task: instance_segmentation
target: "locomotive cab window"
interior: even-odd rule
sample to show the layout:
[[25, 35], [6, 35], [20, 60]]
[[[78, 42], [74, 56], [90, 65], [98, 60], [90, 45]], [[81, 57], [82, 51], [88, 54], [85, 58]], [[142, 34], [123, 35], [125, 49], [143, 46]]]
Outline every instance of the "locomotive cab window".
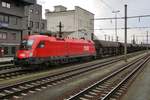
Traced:
[[45, 47], [45, 43], [46, 42], [42, 41], [38, 44], [38, 48], [44, 48]]
[[32, 49], [32, 46], [34, 42], [34, 40], [22, 40], [21, 42], [20, 49], [23, 50], [28, 50]]

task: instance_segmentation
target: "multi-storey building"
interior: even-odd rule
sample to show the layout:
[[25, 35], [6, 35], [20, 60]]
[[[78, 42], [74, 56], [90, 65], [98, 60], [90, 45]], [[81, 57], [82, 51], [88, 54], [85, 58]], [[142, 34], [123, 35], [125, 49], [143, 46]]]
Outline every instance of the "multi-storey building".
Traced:
[[[42, 7], [36, 3], [36, 0], [0, 0], [0, 56], [13, 56], [16, 52], [16, 50], [19, 45], [22, 38], [25, 34], [26, 33], [28, 33], [28, 28], [29, 26], [31, 30], [29, 31], [31, 32], [37, 32], [46, 30], [46, 24], [45, 20], [42, 20]], [[28, 24], [29, 20], [30, 22], [30, 26]], [[30, 16], [29, 14], [28, 12], [30, 12]], [[4, 51], [3, 53], [1, 52]], [[32, 24], [32, 28], [31, 26]]]
[[60, 21], [62, 24], [62, 29], [63, 37], [69, 37], [80, 38], [91, 39], [91, 34], [95, 31], [93, 30], [94, 28], [94, 14], [88, 11], [77, 6], [75, 6], [75, 10], [67, 10], [67, 8], [63, 6], [59, 5], [60, 6], [55, 6], [55, 10], [52, 12], [48, 10], [46, 10], [45, 17], [46, 15], [47, 25], [47, 30], [57, 34], [59, 33], [59, 26], [58, 28]]
[[41, 32], [46, 32], [47, 28], [47, 24], [46, 20], [42, 19], [42, 6], [38, 4], [33, 4], [35, 5], [30, 5], [25, 7], [25, 16], [26, 16], [24, 20], [24, 24], [25, 22], [24, 26], [25, 30], [23, 31], [24, 35], [31, 34], [35, 34]]
[[15, 54], [17, 44], [18, 46], [19, 44], [19, 43], [21, 39], [23, 31], [22, 23], [22, 19], [25, 17], [24, 10], [24, 6], [29, 5], [36, 3], [36, 0], [0, 0], [0, 49], [3, 49], [4, 51], [4, 55], [11, 55]]

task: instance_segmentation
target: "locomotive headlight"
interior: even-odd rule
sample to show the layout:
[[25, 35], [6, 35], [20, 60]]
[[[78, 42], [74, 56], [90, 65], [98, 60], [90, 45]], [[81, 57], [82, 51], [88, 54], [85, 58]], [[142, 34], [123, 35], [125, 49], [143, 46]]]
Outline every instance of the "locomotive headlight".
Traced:
[[32, 57], [33, 55], [33, 53], [29, 53], [29, 57]]
[[20, 54], [21, 57], [25, 57], [25, 54], [23, 53]]

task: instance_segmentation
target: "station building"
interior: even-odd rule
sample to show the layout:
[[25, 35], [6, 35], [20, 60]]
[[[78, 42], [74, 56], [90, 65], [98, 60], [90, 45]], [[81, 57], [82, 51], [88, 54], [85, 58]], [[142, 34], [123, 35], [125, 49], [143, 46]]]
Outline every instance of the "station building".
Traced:
[[63, 37], [80, 38], [91, 39], [91, 34], [95, 31], [93, 30], [94, 28], [94, 14], [80, 7], [76, 6], [75, 5], [75, 10], [67, 10], [67, 8], [61, 5], [60, 5], [53, 7], [55, 8], [54, 11], [49, 11], [51, 10], [46, 9], [45, 15], [47, 22], [47, 30], [57, 35], [58, 35], [59, 31], [59, 26], [58, 28], [60, 21], [62, 24], [62, 32]]
[[[42, 20], [42, 15], [41, 16], [42, 11], [42, 7], [41, 6], [37, 4], [36, 0], [0, 0], [0, 57], [3, 56], [14, 56], [18, 47], [23, 36], [27, 34], [30, 27], [30, 32], [38, 32], [42, 30], [42, 31], [46, 30], [46, 24], [45, 20]], [[30, 24], [27, 23], [30, 21]], [[30, 13], [30, 14], [28, 13], [29, 11]], [[29, 9], [30, 7], [30, 11]], [[40, 18], [41, 20], [39, 20]], [[43, 24], [44, 22], [44, 26]], [[32, 28], [31, 26], [32, 24]], [[32, 11], [34, 12], [31, 12]], [[33, 17], [35, 18], [32, 18]]]

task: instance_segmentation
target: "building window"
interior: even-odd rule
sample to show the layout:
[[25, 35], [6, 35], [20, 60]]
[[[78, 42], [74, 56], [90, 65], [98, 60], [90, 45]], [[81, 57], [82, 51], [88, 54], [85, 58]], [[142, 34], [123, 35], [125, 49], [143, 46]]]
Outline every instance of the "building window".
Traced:
[[8, 47], [4, 47], [4, 54], [7, 55], [8, 55]]
[[30, 28], [33, 28], [33, 21], [30, 21]]
[[3, 35], [4, 34], [0, 33], [0, 39], [3, 39]]
[[16, 40], [16, 33], [12, 33], [12, 39], [15, 40]]
[[0, 13], [0, 22], [4, 21], [3, 20], [3, 17]]
[[5, 15], [3, 15], [3, 22], [8, 23], [9, 23], [9, 16]]
[[10, 3], [2, 1], [2, 7], [8, 8], [12, 7], [10, 5]]
[[10, 3], [7, 3], [7, 8], [10, 8]]
[[37, 11], [34, 13], [38, 15], [39, 13], [39, 11]]
[[18, 18], [14, 18], [14, 25], [17, 25], [18, 23]]
[[29, 13], [33, 13], [33, 9], [28, 10], [31, 12]]
[[39, 29], [39, 22], [36, 22], [35, 25], [36, 25], [36, 29]]
[[41, 25], [41, 29], [44, 29], [45, 28], [45, 24], [43, 22]]
[[7, 33], [3, 32], [4, 33], [0, 32], [0, 39], [7, 39]]
[[92, 21], [91, 19], [89, 25], [91, 25], [92, 27], [93, 23], [93, 19]]
[[6, 2], [3, 2], [2, 0], [2, 7], [6, 7], [7, 6]]
[[11, 49], [11, 53], [14, 54], [16, 53], [16, 47], [12, 47]]

